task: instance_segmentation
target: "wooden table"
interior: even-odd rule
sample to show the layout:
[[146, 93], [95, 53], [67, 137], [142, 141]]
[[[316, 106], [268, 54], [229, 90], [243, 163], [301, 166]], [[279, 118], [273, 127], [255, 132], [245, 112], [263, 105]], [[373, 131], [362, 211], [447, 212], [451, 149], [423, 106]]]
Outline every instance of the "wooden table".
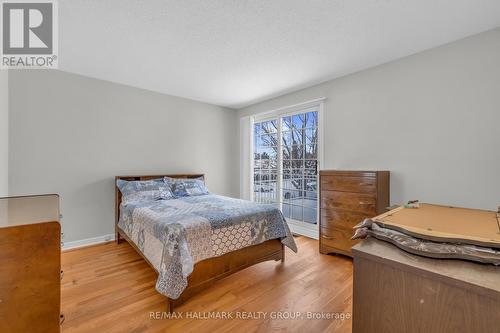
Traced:
[[500, 332], [500, 267], [458, 260], [438, 259], [425, 258], [407, 253], [388, 243], [371, 238], [367, 238], [352, 248], [354, 263], [353, 312], [353, 332], [365, 333], [370, 332], [420, 332], [427, 333], [440, 332]]

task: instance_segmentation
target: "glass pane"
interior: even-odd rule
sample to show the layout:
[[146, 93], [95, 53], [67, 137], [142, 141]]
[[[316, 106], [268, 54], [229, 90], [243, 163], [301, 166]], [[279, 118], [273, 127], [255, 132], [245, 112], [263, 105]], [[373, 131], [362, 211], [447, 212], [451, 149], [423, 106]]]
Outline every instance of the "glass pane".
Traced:
[[304, 114], [296, 114], [298, 115], [293, 115], [292, 118], [293, 127], [298, 129], [303, 128], [305, 124], [304, 123], [305, 118]]
[[295, 145], [293, 146], [292, 147], [291, 154], [291, 158], [294, 159], [302, 159], [304, 156], [304, 146], [302, 145]]
[[296, 190], [302, 190], [303, 188], [303, 179], [291, 179], [289, 183], [289, 187], [286, 188], [288, 188]]
[[260, 180], [263, 181], [268, 181], [269, 179], [269, 173], [265, 171], [262, 171], [260, 174]]
[[291, 191], [293, 188], [293, 186], [291, 182], [291, 179], [284, 179], [283, 182], [283, 189], [284, 187], [283, 196], [284, 198], [289, 199], [291, 198]]
[[290, 131], [285, 131], [287, 132], [282, 132], [282, 144], [285, 146], [291, 146], [292, 142], [292, 135]]
[[268, 147], [271, 146], [278, 146], [278, 140], [277, 135], [275, 132], [274, 134], [270, 134], [262, 135], [260, 138], [260, 145]]
[[316, 145], [318, 137], [317, 136], [318, 133], [317, 128], [313, 128], [315, 129], [308, 129], [304, 130], [305, 138], [305, 143], [309, 145]]
[[262, 129], [262, 133], [265, 134], [272, 133], [276, 133], [277, 131], [277, 122], [276, 120], [272, 120], [270, 121], [263, 122], [261, 123]]
[[306, 222], [316, 224], [317, 222], [317, 210], [313, 209], [304, 208], [303, 213], [303, 220]]
[[290, 218], [291, 216], [291, 206], [288, 204], [283, 204], [282, 207], [282, 211], [285, 218]]
[[260, 192], [260, 188], [261, 188], [260, 182], [255, 182], [254, 185], [254, 193], [256, 193]]
[[313, 192], [307, 191], [305, 193], [305, 198], [309, 200], [309, 199], [314, 200], [318, 201], [317, 200], [317, 192]]
[[261, 125], [260, 123], [256, 123], [255, 125], [254, 123], [254, 136], [260, 134], [261, 134]]
[[306, 145], [305, 148], [305, 158], [308, 159], [317, 159], [317, 145]]
[[304, 176], [309, 177], [316, 176], [317, 174], [317, 169], [313, 169], [308, 168], [304, 169]]
[[260, 154], [260, 158], [263, 159], [269, 159], [270, 156], [269, 155], [266, 148], [259, 148], [258, 151]]
[[261, 159], [277, 159], [277, 148], [273, 147], [267, 147], [260, 149], [261, 151]]
[[291, 166], [291, 161], [289, 160], [283, 160], [282, 165], [283, 165], [283, 169], [289, 169]]
[[317, 160], [305, 160], [304, 163], [304, 167], [307, 169], [316, 169], [317, 167]]
[[302, 191], [297, 191], [291, 190], [290, 193], [290, 203], [294, 205], [302, 206], [303, 200], [301, 194], [304, 192]]
[[317, 189], [317, 180], [313, 178], [307, 178], [303, 181], [305, 181], [305, 190], [310, 191], [316, 191]]
[[256, 183], [260, 181], [260, 172], [256, 171], [258, 172], [254, 172], [254, 183]]
[[316, 209], [317, 207], [317, 202], [316, 198], [307, 198], [307, 197], [303, 199], [303, 205], [304, 207]]
[[259, 135], [254, 135], [254, 148], [257, 148], [261, 146], [261, 142], [260, 137]]
[[291, 155], [291, 148], [289, 147], [283, 147], [282, 154], [282, 158], [285, 159], [290, 159]]
[[290, 136], [291, 135], [289, 142], [293, 145], [302, 144], [303, 142], [303, 134], [304, 134], [302, 129], [295, 129], [291, 132]]
[[313, 111], [315, 112], [309, 112], [305, 114], [306, 122], [305, 120], [306, 124], [305, 127], [309, 128], [316, 127], [318, 126], [318, 122], [317, 115], [318, 115], [317, 111]]
[[289, 202], [291, 198], [291, 190], [287, 189], [283, 189], [282, 192], [282, 198], [283, 202]]
[[299, 220], [297, 221], [302, 221], [303, 219], [303, 214], [302, 210], [303, 210], [301, 206], [292, 206], [291, 209], [291, 215], [292, 219]]
[[304, 166], [304, 161], [302, 160], [291, 160], [291, 167], [294, 169], [302, 169]]
[[283, 117], [282, 120], [282, 131], [284, 131], [291, 130], [292, 126], [292, 122], [291, 117], [287, 116], [289, 117]]
[[266, 170], [270, 168], [270, 160], [268, 159], [263, 159], [265, 160], [261, 160], [261, 168], [262, 170]]
[[278, 166], [278, 164], [277, 159], [271, 159], [270, 162], [270, 169], [271, 169], [276, 172], [277, 172]]

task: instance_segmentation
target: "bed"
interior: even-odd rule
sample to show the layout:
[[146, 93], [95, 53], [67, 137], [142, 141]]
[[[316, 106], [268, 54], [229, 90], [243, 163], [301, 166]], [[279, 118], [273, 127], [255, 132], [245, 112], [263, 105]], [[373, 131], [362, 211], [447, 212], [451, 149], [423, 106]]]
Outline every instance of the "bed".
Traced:
[[121, 181], [150, 181], [164, 178], [177, 180], [182, 179], [204, 181], [204, 174], [180, 174], [175, 175], [129, 176], [115, 176], [115, 221], [116, 243], [127, 241], [158, 274], [156, 289], [167, 298], [167, 307], [170, 312], [194, 294], [206, 288], [218, 280], [257, 263], [272, 260], [284, 262], [285, 258], [284, 245], [296, 252], [297, 248], [284, 218], [278, 208], [248, 201], [230, 198], [208, 193], [201, 195], [171, 198], [167, 200], [145, 200], [123, 203], [121, 191], [116, 184]]

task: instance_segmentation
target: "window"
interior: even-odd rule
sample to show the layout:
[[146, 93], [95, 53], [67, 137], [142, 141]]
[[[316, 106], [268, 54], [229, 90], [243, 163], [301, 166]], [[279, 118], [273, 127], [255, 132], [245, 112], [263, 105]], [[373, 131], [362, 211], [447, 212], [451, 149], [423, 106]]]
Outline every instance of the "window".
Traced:
[[320, 134], [319, 126], [321, 103], [283, 111], [270, 117], [259, 119], [254, 122], [253, 135], [253, 201], [275, 205], [281, 209], [285, 217], [291, 222], [307, 226], [316, 225], [318, 221], [318, 178]]

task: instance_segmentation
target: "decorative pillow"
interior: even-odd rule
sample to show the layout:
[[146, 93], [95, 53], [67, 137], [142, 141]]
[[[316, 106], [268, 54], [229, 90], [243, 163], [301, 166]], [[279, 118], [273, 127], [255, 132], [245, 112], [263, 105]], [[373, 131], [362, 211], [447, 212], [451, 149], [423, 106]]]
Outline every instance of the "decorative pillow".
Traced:
[[171, 189], [174, 196], [177, 197], [196, 196], [210, 194], [202, 178], [186, 179], [165, 177], [164, 179], [165, 183], [169, 185]]
[[144, 181], [135, 181], [117, 180], [117, 185], [119, 189], [122, 194], [122, 203], [126, 204], [134, 202], [146, 201], [163, 200], [173, 199], [174, 196], [168, 184], [164, 182], [162, 178]]

